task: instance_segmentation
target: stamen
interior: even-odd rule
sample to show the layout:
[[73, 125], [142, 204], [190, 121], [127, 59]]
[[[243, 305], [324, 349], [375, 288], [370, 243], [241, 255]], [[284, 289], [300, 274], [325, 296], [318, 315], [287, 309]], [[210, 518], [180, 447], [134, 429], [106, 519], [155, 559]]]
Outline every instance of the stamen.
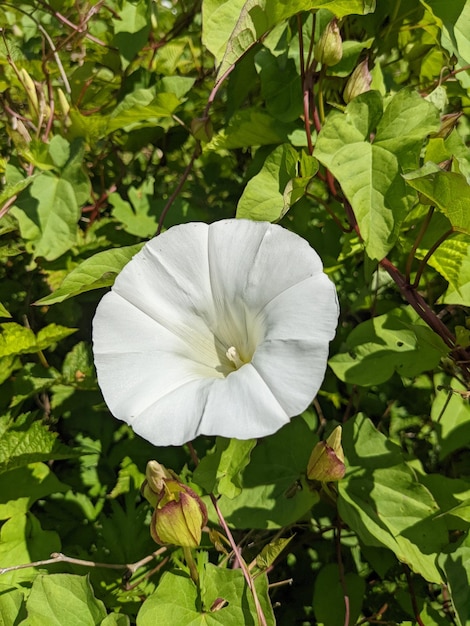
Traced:
[[234, 364], [236, 369], [238, 369], [243, 365], [245, 364], [243, 360], [241, 359], [237, 350], [234, 346], [231, 346], [226, 352], [226, 357]]

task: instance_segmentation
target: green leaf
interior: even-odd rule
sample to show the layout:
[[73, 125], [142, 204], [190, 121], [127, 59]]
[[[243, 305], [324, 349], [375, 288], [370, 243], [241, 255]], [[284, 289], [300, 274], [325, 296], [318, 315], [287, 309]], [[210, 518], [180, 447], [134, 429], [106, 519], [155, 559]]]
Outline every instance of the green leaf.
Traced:
[[0, 624], [3, 626], [17, 626], [26, 616], [24, 594], [18, 589], [9, 588], [6, 584], [4, 589], [0, 583]]
[[422, 323], [414, 324], [405, 309], [394, 311], [359, 324], [348, 336], [346, 342], [347, 352], [338, 353], [330, 359], [329, 365], [340, 379], [348, 383], [369, 386], [385, 382], [396, 372], [403, 376], [412, 378], [425, 371], [432, 370], [448, 352], [448, 348], [439, 336]]
[[174, 93], [155, 93], [155, 89], [139, 89], [125, 96], [125, 97], [114, 110], [109, 117], [107, 128], [108, 133], [123, 129], [127, 131], [152, 126], [162, 118], [170, 117], [178, 106], [180, 105], [180, 101]]
[[[241, 569], [235, 570], [222, 569], [208, 563], [201, 574], [201, 582], [200, 601], [197, 587], [192, 580], [184, 575], [168, 572], [164, 574], [156, 590], [144, 603], [137, 617], [137, 626], [155, 626], [155, 624], [177, 624], [181, 626], [239, 626], [243, 624], [257, 623], [256, 611], [252, 595], [248, 589]], [[268, 597], [267, 580], [263, 574], [256, 578], [256, 589], [268, 626], [275, 626], [274, 618]], [[220, 608], [214, 609], [222, 598], [227, 603]]]
[[290, 180], [295, 177], [298, 158], [296, 150], [290, 144], [284, 144], [274, 149], [266, 159], [260, 171], [248, 182], [238, 203], [236, 217], [241, 218], [273, 222], [281, 219], [286, 211], [285, 209], [284, 192]]
[[[318, 500], [318, 494], [310, 490], [302, 477], [305, 473], [309, 456], [318, 439], [312, 434], [304, 420], [298, 416], [274, 435], [259, 442], [251, 455], [251, 461], [242, 473], [241, 482], [243, 489], [239, 496], [232, 499], [222, 497], [219, 504], [226, 521], [236, 528], [277, 528], [291, 524], [303, 516]], [[215, 517], [211, 506], [209, 507], [209, 515]]]
[[430, 582], [440, 583], [442, 579], [435, 562], [437, 556], [448, 542], [448, 535], [445, 522], [437, 517], [439, 507], [428, 490], [416, 480], [413, 472], [405, 463], [395, 464], [392, 457], [377, 455], [380, 466], [375, 468], [370, 462], [366, 465], [361, 458], [360, 451], [362, 444], [361, 439], [367, 434], [367, 447], [387, 447], [388, 443], [386, 437], [375, 430], [363, 428], [364, 417], [358, 416], [355, 420], [347, 422], [343, 429], [343, 445], [346, 458], [347, 472], [345, 478], [338, 483], [339, 494], [338, 509], [342, 519], [352, 528], [366, 545], [374, 547], [384, 546], [392, 550], [399, 560], [408, 564], [413, 571], [420, 574]]
[[255, 109], [248, 109], [238, 112], [231, 118], [227, 127], [217, 134], [205, 148], [205, 150], [213, 150], [232, 149], [283, 143], [287, 141], [289, 133], [295, 129], [295, 125], [282, 123], [267, 114]]
[[341, 575], [338, 564], [327, 564], [316, 574], [313, 598], [313, 607], [315, 616], [319, 623], [323, 623], [329, 626], [344, 626], [346, 611], [343, 587], [343, 583], [348, 592], [349, 604], [349, 624], [356, 623], [360, 615], [365, 591], [365, 581], [358, 574], [350, 572]]
[[[43, 530], [37, 518], [30, 513], [26, 514], [18, 513], [4, 523], [0, 531], [0, 562], [2, 567], [9, 567], [21, 564], [25, 564], [49, 558], [51, 553], [60, 551], [61, 547], [59, 536], [55, 531]], [[1, 577], [3, 584], [16, 584], [22, 581], [29, 581], [37, 575], [37, 568], [26, 568], [3, 573]]]
[[68, 274], [59, 288], [51, 294], [42, 298], [35, 303], [37, 305], [48, 305], [60, 302], [72, 297], [88, 291], [112, 285], [117, 275], [121, 270], [142, 247], [144, 242], [136, 245], [119, 248], [113, 248], [100, 252], [85, 260]]
[[[470, 186], [464, 176], [460, 173], [443, 171], [439, 167], [432, 168], [432, 164], [427, 164], [424, 168], [404, 175], [406, 182], [428, 199], [429, 203], [435, 205], [450, 221], [454, 230], [470, 235]], [[430, 166], [434, 171], [429, 172]]]
[[[450, 54], [454, 54], [458, 60], [458, 67], [463, 67], [470, 64], [470, 39], [468, 26], [470, 22], [470, 4], [465, 0], [455, 0], [451, 3], [448, 3], [443, 0], [420, 0], [424, 5], [432, 11], [442, 25], [441, 36], [442, 45], [447, 49]], [[467, 88], [470, 86], [470, 81], [466, 71], [461, 71], [456, 73], [456, 78], [461, 81], [463, 86]]]
[[0, 473], [40, 461], [47, 461], [56, 459], [75, 458], [79, 453], [59, 442], [57, 434], [53, 432], [34, 414], [25, 414], [18, 417], [14, 420], [7, 415], [0, 417]]
[[[438, 391], [431, 408], [431, 417], [435, 426], [436, 432], [438, 439], [438, 453], [439, 459], [443, 460], [453, 452], [462, 448], [470, 443], [470, 405], [459, 392], [463, 393], [467, 390], [456, 380], [452, 381], [450, 387], [447, 380], [441, 376], [436, 379], [437, 385], [444, 387]], [[454, 394], [449, 390], [454, 389]]]
[[233, 2], [205, 2], [204, 15], [210, 15], [214, 11], [212, 20], [205, 26], [204, 35], [204, 42], [219, 61], [223, 53], [217, 76], [219, 78], [251, 48], [267, 32], [274, 26], [298, 13], [318, 8], [326, 8], [339, 17], [351, 14], [363, 14], [374, 10], [374, 2], [359, 0], [292, 0], [288, 3], [281, 3], [276, 0], [247, 0], [243, 5], [240, 12], [240, 5], [237, 1], [231, 9], [225, 5]]
[[449, 554], [441, 554], [438, 559], [439, 564], [445, 574], [453, 605], [456, 615], [456, 619], [458, 626], [467, 626], [470, 620], [470, 546], [458, 546], [456, 550]]
[[7, 318], [11, 318], [12, 316], [4, 306], [4, 305], [0, 303], [0, 317]]
[[34, 581], [26, 604], [28, 613], [28, 626], [66, 626], [97, 626], [106, 616], [106, 610], [103, 602], [95, 597], [88, 577], [69, 574], [50, 574], [37, 576]]
[[[38, 174], [35, 174], [26, 178], [18, 180], [17, 182], [9, 184], [4, 187], [0, 193], [0, 206], [3, 206], [8, 200], [17, 195], [31, 184], [37, 178]], [[3, 216], [2, 220], [6, 219]]]
[[112, 214], [117, 220], [123, 224], [126, 231], [131, 234], [143, 238], [148, 238], [156, 233], [158, 225], [157, 208], [157, 204], [154, 199], [154, 179], [150, 177], [138, 188], [130, 187], [128, 193], [130, 203], [121, 198], [120, 194], [114, 193], [110, 194], [109, 200], [113, 207]]
[[23, 236], [32, 240], [35, 248], [34, 254], [35, 258], [42, 257], [48, 260], [56, 259], [72, 247], [76, 242], [80, 212], [72, 185], [66, 180], [45, 173], [35, 178], [29, 190], [29, 197], [20, 199], [11, 210], [12, 214], [19, 220], [20, 228]]
[[[383, 114], [381, 98], [377, 92], [371, 91], [355, 98], [346, 108], [345, 113], [330, 113], [318, 137], [314, 154], [336, 177], [353, 208], [369, 257], [381, 260], [395, 244], [401, 225], [416, 197], [408, 191], [401, 175], [402, 167], [409, 167], [419, 156], [423, 142], [428, 133], [438, 128], [438, 112], [433, 106], [412, 92], [405, 90], [392, 98]], [[370, 134], [375, 134], [374, 142], [370, 143]]]
[[198, 484], [204, 487], [207, 492], [215, 491], [230, 498], [234, 498], [240, 494], [242, 490], [242, 486], [241, 473], [248, 464], [250, 460], [251, 453], [256, 444], [256, 440], [240, 440], [217, 437], [216, 442], [216, 449], [214, 453], [206, 455], [201, 461], [194, 473], [194, 481]]
[[[45, 464], [37, 462], [5, 471], [0, 474], [0, 519], [7, 519], [20, 513], [25, 513], [37, 500], [53, 493], [65, 492], [69, 488], [59, 481]], [[12, 464], [21, 463], [30, 453], [24, 451], [29, 444], [33, 447], [30, 456], [34, 457], [34, 446], [40, 446], [42, 442], [35, 442], [34, 437], [38, 433], [33, 431], [27, 438], [26, 444], [21, 444], [21, 448], [17, 456], [12, 458]], [[1, 448], [3, 454], [6, 448]], [[43, 437], [42, 432], [38, 437]]]
[[72, 329], [54, 324], [49, 325], [40, 330], [36, 337], [31, 329], [22, 326], [13, 322], [0, 323], [0, 358], [6, 356], [31, 353], [35, 353], [48, 347], [66, 337], [76, 332], [76, 329]]
[[65, 165], [68, 160], [70, 156], [70, 143], [66, 139], [59, 135], [53, 137], [49, 143], [49, 153], [54, 163], [57, 167], [61, 168]]

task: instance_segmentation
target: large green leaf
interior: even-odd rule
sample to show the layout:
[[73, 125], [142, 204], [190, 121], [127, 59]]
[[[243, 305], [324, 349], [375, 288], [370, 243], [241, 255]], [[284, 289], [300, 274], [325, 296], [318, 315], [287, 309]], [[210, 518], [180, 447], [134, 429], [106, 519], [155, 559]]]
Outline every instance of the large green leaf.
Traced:
[[[8, 519], [20, 513], [27, 512], [37, 500], [53, 493], [65, 492], [69, 488], [59, 481], [46, 464], [38, 462], [34, 462], [27, 465], [21, 464], [24, 449], [28, 445], [34, 449], [33, 437], [37, 432], [28, 437], [24, 446], [22, 443], [18, 457], [11, 459], [14, 467], [15, 461], [19, 461], [19, 467], [0, 473], [0, 519]], [[44, 439], [44, 434], [39, 435]], [[4, 447], [1, 452], [6, 452]]]
[[346, 342], [347, 352], [340, 352], [330, 359], [329, 364], [338, 377], [348, 383], [366, 386], [380, 384], [387, 380], [396, 372], [403, 376], [412, 378], [425, 371], [432, 370], [447, 353], [448, 349], [440, 337], [421, 323], [417, 324], [402, 310], [379, 316], [358, 325], [348, 336]]
[[396, 243], [400, 227], [415, 199], [415, 195], [408, 190], [401, 175], [403, 168], [415, 164], [427, 134], [438, 128], [438, 110], [414, 93], [405, 89], [394, 96], [383, 113], [381, 98], [377, 92], [368, 92], [354, 99], [347, 107], [344, 113], [331, 112], [318, 137], [314, 154], [333, 174], [340, 184], [354, 211], [369, 257], [381, 260]]
[[76, 242], [80, 212], [73, 186], [66, 180], [45, 173], [36, 177], [28, 190], [29, 196], [23, 195], [11, 210], [12, 214], [18, 219], [22, 235], [34, 243], [34, 258], [43, 257], [48, 260], [56, 259], [73, 246]]
[[112, 285], [117, 275], [121, 270], [141, 248], [144, 244], [143, 243], [121, 248], [114, 248], [98, 253], [87, 259], [75, 268], [67, 275], [59, 288], [53, 293], [39, 300], [34, 304], [41, 305], [48, 305], [60, 302], [84, 292]]
[[[55, 531], [42, 529], [40, 523], [36, 517], [30, 513], [26, 514], [18, 513], [2, 525], [0, 533], [0, 562], [2, 567], [9, 567], [21, 564], [25, 564], [40, 560], [49, 558], [51, 553], [60, 551], [61, 547], [59, 536]], [[26, 568], [2, 573], [2, 583], [13, 584], [30, 580], [36, 576], [38, 569]]]
[[[305, 474], [308, 460], [312, 450], [318, 439], [312, 433], [303, 419], [299, 417], [294, 419], [274, 435], [259, 442], [251, 454], [251, 461], [241, 475], [242, 492], [238, 496], [231, 499], [222, 496], [219, 505], [225, 518], [229, 524], [237, 528], [277, 528], [291, 524], [303, 516], [318, 500], [318, 493], [310, 490], [302, 478]], [[217, 518], [209, 501], [208, 504], [209, 514], [215, 523]]]
[[[384, 546], [393, 551], [399, 560], [408, 564], [413, 571], [420, 574], [428, 581], [438, 583], [443, 580], [436, 566], [436, 558], [448, 541], [446, 524], [442, 518], [438, 518], [439, 508], [429, 491], [418, 482], [413, 472], [404, 462], [396, 463], [397, 454], [391, 454], [387, 449], [390, 445], [386, 437], [373, 428], [372, 424], [362, 416], [358, 416], [355, 420], [348, 422], [343, 429], [343, 446], [345, 451], [347, 472], [345, 478], [338, 483], [339, 491], [338, 509], [342, 518], [358, 535], [366, 545], [374, 547]], [[376, 455], [363, 457], [364, 445], [366, 450], [376, 449]]]
[[49, 575], [40, 575], [36, 577], [26, 604], [28, 613], [27, 625], [34, 626], [66, 626], [98, 626], [106, 616], [106, 610], [103, 602], [95, 598], [91, 585], [87, 576], [81, 576], [69, 574], [51, 574]]
[[[205, 23], [204, 30], [204, 43], [216, 57], [216, 61], [221, 61], [218, 72], [218, 77], [222, 76], [232, 64], [236, 63], [260, 38], [274, 26], [298, 13], [314, 9], [325, 8], [340, 17], [351, 14], [363, 14], [374, 10], [375, 4], [374, 0], [292, 0], [288, 3], [275, 0], [248, 0], [243, 4], [238, 2], [233, 3], [229, 0], [225, 2], [216, 2], [209, 0], [204, 7], [204, 16], [214, 16]], [[233, 4], [233, 8], [226, 6]]]
[[[155, 624], [174, 624], [180, 626], [239, 626], [243, 624], [258, 624], [252, 593], [248, 589], [242, 571], [222, 569], [208, 563], [201, 575], [201, 586], [200, 595], [193, 581], [184, 575], [168, 572], [164, 574], [156, 590], [144, 603], [137, 617], [137, 626], [155, 626]], [[256, 578], [256, 591], [268, 626], [274, 626], [274, 618], [268, 597], [267, 580], [263, 574]], [[227, 603], [220, 608], [216, 608], [222, 599]]]

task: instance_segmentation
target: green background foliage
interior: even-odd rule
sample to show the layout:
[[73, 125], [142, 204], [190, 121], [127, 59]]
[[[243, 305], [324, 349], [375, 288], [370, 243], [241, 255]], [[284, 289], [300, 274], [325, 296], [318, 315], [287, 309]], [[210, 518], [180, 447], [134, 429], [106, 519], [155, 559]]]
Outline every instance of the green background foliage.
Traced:
[[[319, 624], [337, 626], [371, 623], [468, 626], [470, 622], [470, 349], [470, 72], [470, 2], [343, 0], [91, 0], [0, 2], [0, 279], [0, 625], [117, 626], [160, 624], [258, 625], [261, 610], [268, 625]], [[91, 351], [91, 324], [96, 306], [121, 269], [150, 237], [173, 225], [193, 221], [209, 222], [230, 217], [278, 222], [307, 239], [318, 252], [337, 290], [342, 313], [323, 386], [310, 409], [277, 433], [261, 441], [240, 442], [202, 436], [194, 442], [198, 465], [187, 447], [155, 449], [110, 415], [97, 386]], [[210, 520], [195, 559], [200, 578], [197, 588], [179, 547], [158, 547], [149, 536], [151, 509], [140, 493], [147, 462], [153, 458], [179, 474], [206, 502]], [[309, 453], [341, 423], [347, 474], [336, 486], [306, 480]], [[214, 496], [250, 570], [260, 607], [231, 554], [213, 504]], [[333, 18], [338, 19], [342, 59], [328, 66], [315, 45]]]

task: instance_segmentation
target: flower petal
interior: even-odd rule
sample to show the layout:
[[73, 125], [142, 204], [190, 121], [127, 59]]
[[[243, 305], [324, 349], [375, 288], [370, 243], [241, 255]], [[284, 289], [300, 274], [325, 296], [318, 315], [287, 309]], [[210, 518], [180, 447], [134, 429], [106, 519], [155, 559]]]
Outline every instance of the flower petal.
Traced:
[[[209, 328], [214, 316], [213, 305], [210, 288], [207, 253], [208, 225], [201, 223], [191, 223], [177, 227], [176, 233], [171, 229], [150, 241], [119, 274], [112, 290], [127, 300], [160, 324], [182, 339], [190, 347], [198, 337], [215, 338]], [[224, 355], [226, 346], [219, 346], [219, 352]]]
[[289, 418], [269, 388], [251, 364], [247, 364], [223, 379], [214, 380], [210, 388], [202, 420], [198, 431], [203, 434], [217, 434], [221, 436], [242, 439], [256, 438], [272, 434], [288, 422]]
[[250, 309], [257, 311], [274, 297], [285, 290], [308, 277], [322, 273], [323, 267], [319, 256], [304, 239], [277, 225], [246, 220], [236, 220], [236, 228], [231, 220], [223, 220], [210, 225], [208, 243], [209, 267], [212, 291], [217, 311], [224, 311], [228, 305], [241, 301]]

